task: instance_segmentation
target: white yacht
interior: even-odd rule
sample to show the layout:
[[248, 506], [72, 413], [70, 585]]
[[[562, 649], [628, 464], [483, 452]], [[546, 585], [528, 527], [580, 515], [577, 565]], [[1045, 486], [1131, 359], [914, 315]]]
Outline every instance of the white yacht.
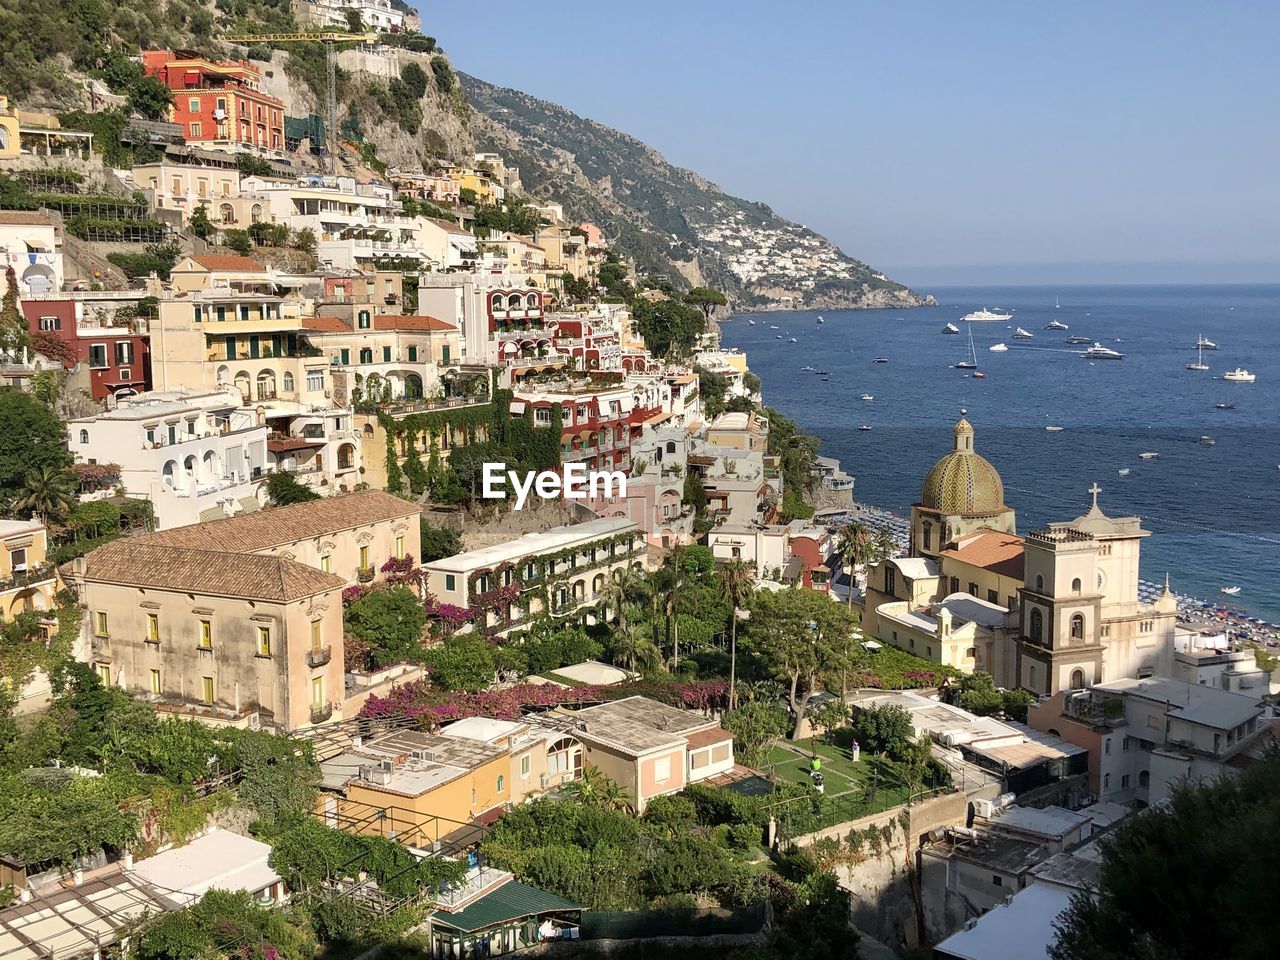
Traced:
[[1017, 327], [1012, 336], [1015, 339], [1029, 339], [1033, 338], [1033, 334], [1021, 327]]
[[1225, 595], [1234, 596], [1238, 595], [1241, 591], [1241, 586], [1225, 586], [1220, 588], [1220, 592]]
[[820, 324], [826, 323], [824, 319], [821, 315], [817, 315], [817, 324], [822, 325]]
[[1011, 320], [1013, 315], [1012, 312], [1007, 313], [1001, 312], [999, 308], [993, 311], [984, 308], [965, 315], [962, 320], [970, 322], [1001, 322]]
[[1065, 429], [1060, 425], [1046, 425], [1044, 429], [1048, 432], [1061, 432]]
[[756, 321], [753, 319], [748, 318], [748, 321], [749, 325], [756, 325]]
[[1087, 359], [1096, 360], [1121, 360], [1124, 356], [1123, 354], [1110, 348], [1103, 346], [1099, 343], [1095, 341], [1093, 345], [1083, 352], [1082, 356]]
[[797, 341], [798, 340], [794, 337], [790, 337], [788, 341], [790, 343], [796, 343]]
[[1046, 325], [1045, 329], [1050, 330], [1068, 330], [1070, 326], [1054, 318]]
[[1253, 383], [1256, 379], [1256, 375], [1242, 368], [1238, 368], [1228, 372], [1223, 375], [1223, 379], [1229, 381], [1238, 382]]
[[948, 322], [941, 331], [944, 334], [959, 334], [960, 332], [959, 328], [953, 323]]
[[1217, 350], [1217, 344], [1202, 335], [1197, 338], [1196, 346], [1203, 350]]
[[1009, 348], [1005, 343], [998, 343], [989, 347], [989, 352], [1007, 352]]
[[874, 395], [864, 393], [858, 398], [862, 401], [874, 401]]

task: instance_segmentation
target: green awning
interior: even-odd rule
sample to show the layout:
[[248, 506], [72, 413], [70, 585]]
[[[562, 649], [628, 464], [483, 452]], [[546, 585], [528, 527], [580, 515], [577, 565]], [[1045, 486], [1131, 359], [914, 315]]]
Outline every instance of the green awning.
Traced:
[[512, 880], [461, 910], [453, 913], [438, 912], [430, 918], [432, 923], [466, 933], [470, 933], [504, 923], [558, 911], [579, 911], [581, 906], [554, 894]]

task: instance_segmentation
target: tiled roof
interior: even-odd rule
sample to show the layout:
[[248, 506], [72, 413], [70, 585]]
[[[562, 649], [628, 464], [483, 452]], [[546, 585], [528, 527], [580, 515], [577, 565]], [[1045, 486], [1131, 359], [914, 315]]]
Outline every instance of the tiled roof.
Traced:
[[7, 211], [0, 211], [0, 223], [11, 225], [30, 225], [51, 226], [52, 224], [48, 217], [41, 213], [33, 211]]
[[330, 332], [347, 333], [352, 332], [352, 327], [338, 317], [329, 316], [302, 317], [302, 325], [305, 330], [326, 333]]
[[144, 542], [197, 549], [247, 553], [314, 538], [376, 522], [403, 517], [416, 517], [420, 511], [415, 505], [385, 492], [370, 490], [330, 497], [199, 524], [174, 528], [136, 538]]
[[197, 264], [211, 271], [229, 271], [262, 273], [266, 270], [262, 264], [250, 257], [237, 255], [203, 255], [191, 257]]
[[941, 556], [984, 569], [1019, 580], [1023, 578], [1024, 564], [1023, 541], [1020, 536], [991, 530], [984, 530], [971, 539], [967, 539], [959, 548], [942, 551]]
[[438, 318], [422, 315], [405, 316], [399, 315], [379, 315], [374, 318], [375, 329], [382, 330], [403, 330], [456, 332], [457, 328], [453, 325]]
[[240, 597], [282, 602], [296, 600], [346, 586], [342, 578], [290, 560], [255, 554], [228, 555], [223, 551], [193, 549], [146, 542], [146, 538], [125, 538], [104, 545], [86, 555], [85, 579], [93, 582], [110, 583], [198, 594]]
[[696, 750], [717, 744], [732, 741], [733, 737], [731, 733], [717, 726], [691, 734], [686, 737], [690, 749]]

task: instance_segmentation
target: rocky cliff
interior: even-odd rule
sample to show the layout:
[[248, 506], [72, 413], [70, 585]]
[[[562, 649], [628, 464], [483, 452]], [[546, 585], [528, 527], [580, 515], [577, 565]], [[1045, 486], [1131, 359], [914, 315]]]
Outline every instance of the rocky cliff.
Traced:
[[643, 271], [667, 275], [677, 286], [706, 285], [724, 289], [739, 309], [873, 307], [912, 307], [932, 302], [848, 255], [819, 234], [776, 215], [767, 205], [730, 196], [696, 173], [670, 164], [657, 151], [628, 135], [531, 96], [459, 74], [473, 112], [471, 127], [478, 148], [502, 153], [509, 164], [518, 165], [525, 188], [534, 195], [562, 203], [570, 215], [597, 223], [614, 244], [632, 256]]

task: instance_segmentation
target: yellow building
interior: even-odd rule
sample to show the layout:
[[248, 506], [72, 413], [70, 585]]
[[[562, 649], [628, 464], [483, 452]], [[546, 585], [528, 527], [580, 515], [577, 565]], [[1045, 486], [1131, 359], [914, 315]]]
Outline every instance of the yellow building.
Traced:
[[58, 588], [56, 568], [46, 562], [47, 544], [47, 530], [39, 520], [2, 520], [0, 524], [0, 541], [3, 545], [0, 555], [0, 618], [11, 620], [20, 612], [50, 610], [55, 606], [55, 596]]

